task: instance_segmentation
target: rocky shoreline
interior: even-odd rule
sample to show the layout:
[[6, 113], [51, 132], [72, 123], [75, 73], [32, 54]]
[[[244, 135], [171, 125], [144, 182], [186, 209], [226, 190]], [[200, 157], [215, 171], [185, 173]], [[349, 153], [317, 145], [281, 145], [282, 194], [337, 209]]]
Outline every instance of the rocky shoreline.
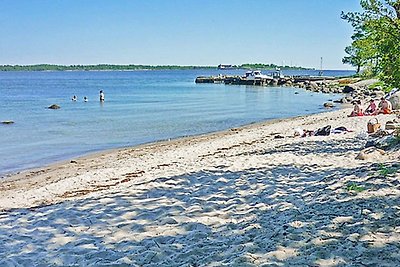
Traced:
[[[264, 86], [264, 87], [271, 86], [289, 87], [300, 88], [314, 92], [332, 94], [343, 94], [345, 95], [341, 98], [332, 102], [324, 103], [325, 108], [329, 108], [333, 107], [335, 103], [343, 104], [350, 103], [355, 100], [359, 100], [365, 103], [371, 99], [377, 100], [386, 95], [382, 87], [378, 84], [379, 80], [375, 79], [362, 80], [361, 78], [354, 78], [350, 77], [346, 78], [341, 78], [318, 76], [288, 76], [271, 79], [247, 80], [239, 76], [230, 76], [221, 75], [205, 77], [201, 76], [196, 78], [195, 83], [219, 83], [229, 85], [241, 85]], [[399, 92], [396, 97], [391, 97], [390, 101], [391, 101], [394, 109], [399, 109]]]

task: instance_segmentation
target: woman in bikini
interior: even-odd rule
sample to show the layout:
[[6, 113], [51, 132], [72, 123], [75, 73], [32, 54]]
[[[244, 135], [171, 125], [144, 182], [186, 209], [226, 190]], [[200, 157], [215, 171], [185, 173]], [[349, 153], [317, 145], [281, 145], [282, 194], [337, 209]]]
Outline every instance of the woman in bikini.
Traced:
[[354, 100], [353, 102], [354, 108], [350, 115], [348, 115], [349, 117], [362, 116], [363, 116], [363, 112], [361, 106], [361, 101], [359, 100]]

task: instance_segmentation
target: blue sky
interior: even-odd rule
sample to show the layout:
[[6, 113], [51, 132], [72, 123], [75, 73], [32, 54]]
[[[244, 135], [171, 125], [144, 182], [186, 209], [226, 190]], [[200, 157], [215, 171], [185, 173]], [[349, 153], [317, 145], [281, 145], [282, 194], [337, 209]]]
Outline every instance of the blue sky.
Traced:
[[341, 11], [355, 11], [360, 9], [358, 0], [170, 0], [0, 0], [0, 64], [35, 64], [39, 63], [62, 64], [92, 64], [107, 63], [111, 64], [190, 65], [206, 65], [256, 63], [271, 63], [319, 68], [322, 56], [324, 69], [349, 69], [351, 66], [341, 64], [341, 59], [344, 55], [344, 47], [351, 43], [352, 27], [340, 18]]

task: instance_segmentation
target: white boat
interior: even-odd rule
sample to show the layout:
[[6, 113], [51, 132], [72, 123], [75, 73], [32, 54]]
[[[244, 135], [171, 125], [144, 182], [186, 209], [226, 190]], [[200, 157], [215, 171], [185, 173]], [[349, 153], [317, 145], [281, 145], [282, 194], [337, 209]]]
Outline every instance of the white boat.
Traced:
[[244, 78], [248, 80], [260, 80], [267, 79], [271, 80], [274, 78], [271, 76], [262, 74], [261, 71], [255, 70], [257, 71], [247, 71]]

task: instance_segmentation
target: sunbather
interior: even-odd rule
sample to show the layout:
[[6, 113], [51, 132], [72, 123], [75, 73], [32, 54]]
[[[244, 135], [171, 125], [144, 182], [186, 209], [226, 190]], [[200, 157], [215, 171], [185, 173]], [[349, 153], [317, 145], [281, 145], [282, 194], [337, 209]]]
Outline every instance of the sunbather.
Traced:
[[355, 100], [352, 102], [354, 106], [354, 108], [350, 115], [349, 116], [349, 117], [362, 116], [363, 116], [363, 112], [361, 106], [361, 101], [359, 100]]
[[391, 114], [392, 112], [392, 107], [391, 102], [382, 97], [380, 102], [378, 106], [380, 108], [375, 111], [374, 115], [381, 114]]
[[364, 113], [364, 115], [373, 115], [376, 111], [377, 107], [375, 102], [374, 99], [371, 99], [369, 103], [369, 105], [366, 109]]

